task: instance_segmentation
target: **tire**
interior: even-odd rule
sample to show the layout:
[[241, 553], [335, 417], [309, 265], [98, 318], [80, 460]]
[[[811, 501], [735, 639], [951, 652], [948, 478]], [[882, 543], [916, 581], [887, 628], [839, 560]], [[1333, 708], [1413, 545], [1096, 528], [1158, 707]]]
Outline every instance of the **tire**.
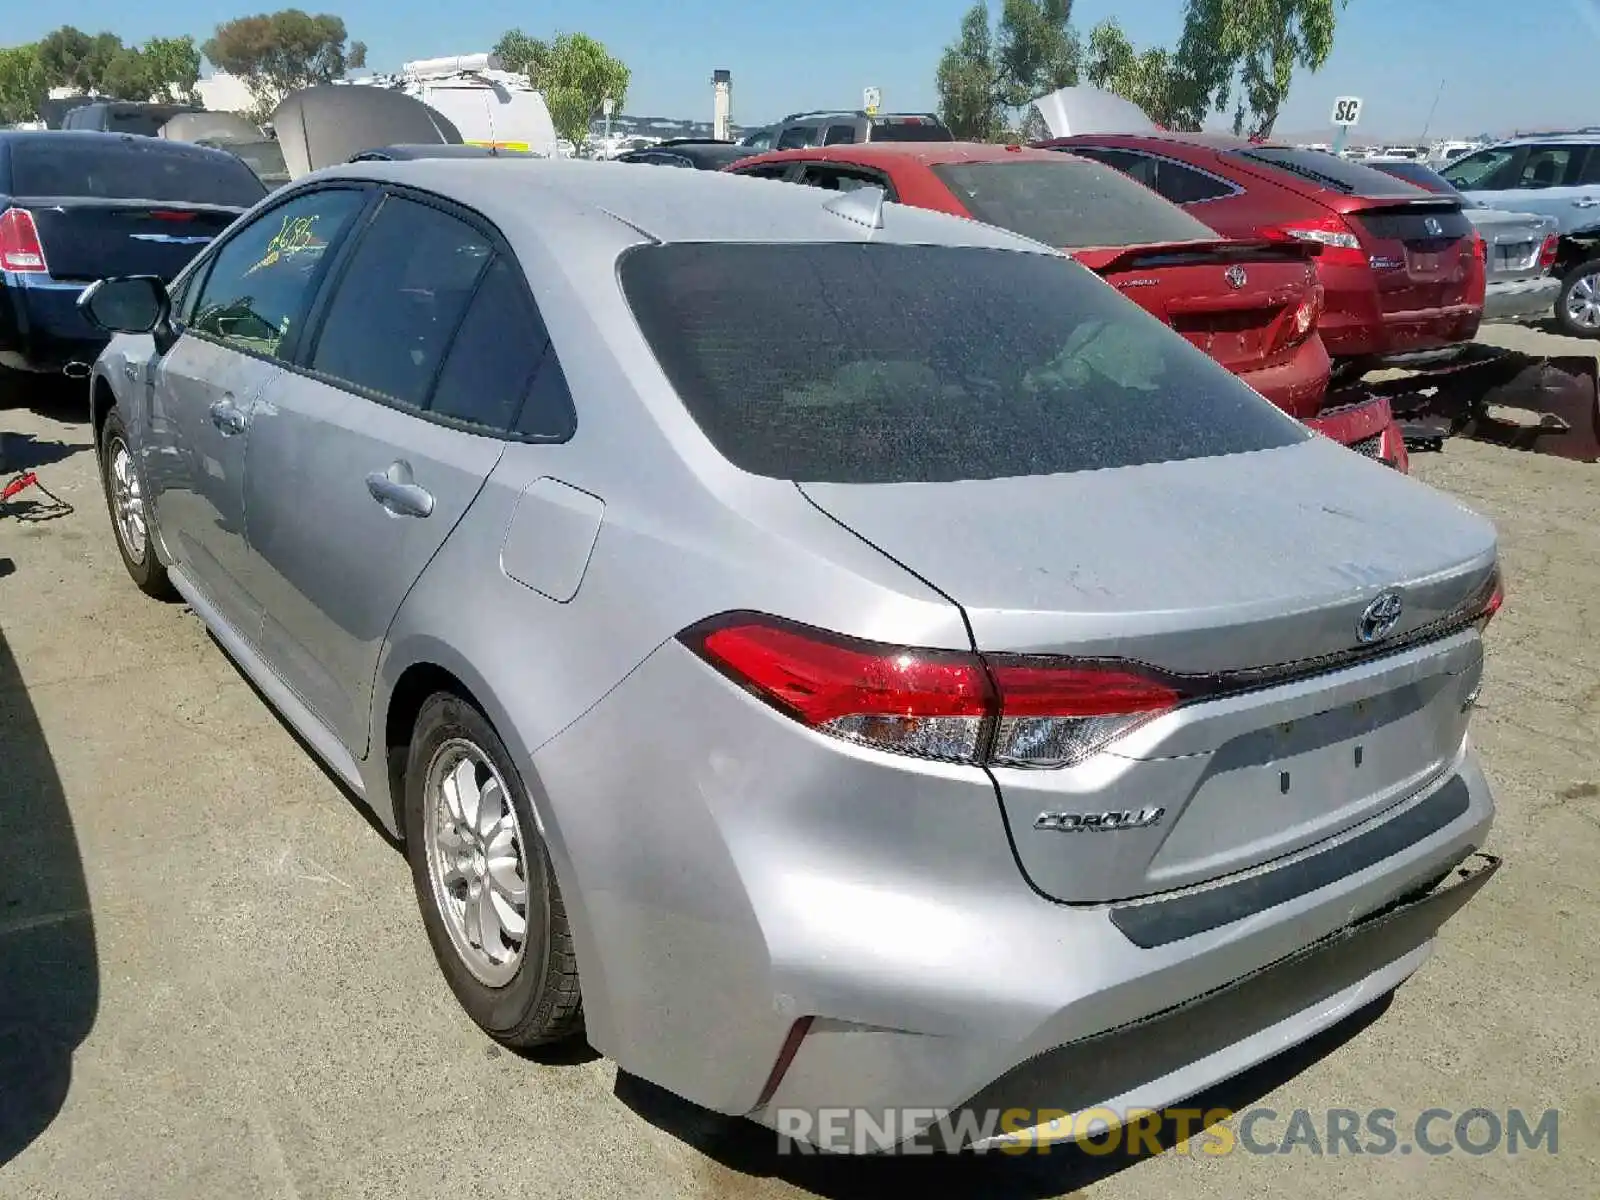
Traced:
[[[562, 898], [522, 782], [500, 738], [479, 710], [458, 696], [442, 692], [429, 697], [419, 713], [409, 747], [404, 778], [403, 829], [419, 907], [438, 964], [463, 1009], [491, 1038], [516, 1051], [567, 1039], [582, 1029], [582, 1006], [576, 960]], [[513, 829], [512, 851], [525, 886], [524, 937], [515, 959], [494, 963], [472, 943], [468, 928], [476, 897], [502, 911], [506, 909], [486, 894], [504, 874], [480, 874], [483, 862], [506, 862], [507, 846], [499, 837], [471, 843], [467, 850], [446, 851], [444, 830], [455, 826], [439, 776], [456, 774], [462, 762], [469, 763], [485, 805], [503, 813], [504, 802], [495, 797], [494, 784], [501, 784], [516, 821], [499, 823], [499, 830]], [[462, 879], [458, 890], [446, 885], [446, 854], [478, 860], [478, 866], [463, 867], [467, 877], [478, 875], [477, 893]], [[480, 941], [502, 952], [514, 941], [497, 915], [497, 933]]]
[[1562, 332], [1570, 336], [1592, 339], [1600, 337], [1600, 258], [1592, 258], [1573, 267], [1565, 276], [1555, 304], [1555, 318]]
[[[160, 600], [176, 600], [178, 595], [156, 553], [149, 510], [142, 502], [144, 492], [129, 445], [127, 432], [119, 414], [114, 408], [108, 415], [101, 430], [98, 452], [102, 488], [115, 540], [125, 567], [136, 586], [147, 595]], [[117, 472], [119, 453], [141, 511], [139, 527], [144, 531], [142, 548], [133, 542], [128, 524], [119, 515]]]

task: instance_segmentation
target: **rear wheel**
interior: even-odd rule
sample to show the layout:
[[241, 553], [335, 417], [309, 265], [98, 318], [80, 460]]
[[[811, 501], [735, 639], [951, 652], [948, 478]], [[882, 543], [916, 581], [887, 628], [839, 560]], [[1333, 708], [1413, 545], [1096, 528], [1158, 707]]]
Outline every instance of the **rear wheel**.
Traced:
[[1563, 332], [1571, 336], [1590, 338], [1600, 337], [1600, 258], [1594, 258], [1577, 265], [1565, 276], [1556, 303], [1556, 319]]
[[581, 1028], [581, 996], [571, 936], [557, 882], [521, 781], [499, 737], [478, 709], [454, 694], [437, 693], [424, 704], [415, 725], [405, 773], [404, 826], [415, 890], [435, 956], [461, 1006], [487, 1034], [511, 1048], [528, 1048], [565, 1038]]
[[151, 534], [150, 515], [145, 493], [129, 444], [127, 431], [114, 408], [108, 415], [101, 430], [99, 454], [103, 491], [119, 551], [128, 573], [140, 590], [157, 599], [175, 599], [177, 594], [156, 554]]

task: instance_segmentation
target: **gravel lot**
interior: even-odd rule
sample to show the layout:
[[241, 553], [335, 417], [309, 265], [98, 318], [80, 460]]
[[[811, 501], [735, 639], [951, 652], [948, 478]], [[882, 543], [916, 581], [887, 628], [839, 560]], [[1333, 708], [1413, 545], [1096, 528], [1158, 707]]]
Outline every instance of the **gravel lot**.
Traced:
[[[356, 1197], [869, 1197], [909, 1185], [925, 1194], [1032, 1198], [1293, 1195], [1302, 1200], [1364, 1196], [1593, 1198], [1600, 1173], [1600, 937], [1600, 755], [1600, 469], [1461, 441], [1415, 460], [1415, 474], [1498, 522], [1508, 570], [1509, 602], [1489, 633], [1490, 675], [1475, 729], [1502, 809], [1492, 846], [1508, 865], [1447, 929], [1434, 960], [1387, 1005], [1222, 1089], [1206, 1106], [1294, 1108], [1561, 1110], [1559, 1153], [1365, 1157], [1164, 1154], [1135, 1161], [1059, 1149], [1043, 1157], [849, 1162], [780, 1157], [754, 1128], [726, 1127], [582, 1054], [536, 1063], [499, 1051], [461, 1015], [431, 960], [402, 858], [304, 752], [184, 608], [146, 601], [123, 575], [99, 493], [77, 390], [13, 388], [0, 397], [0, 430], [74, 513], [42, 521], [35, 491], [0, 509], [0, 1197], [343, 1200]], [[1593, 347], [1518, 329], [1493, 336], [1565, 354]]]

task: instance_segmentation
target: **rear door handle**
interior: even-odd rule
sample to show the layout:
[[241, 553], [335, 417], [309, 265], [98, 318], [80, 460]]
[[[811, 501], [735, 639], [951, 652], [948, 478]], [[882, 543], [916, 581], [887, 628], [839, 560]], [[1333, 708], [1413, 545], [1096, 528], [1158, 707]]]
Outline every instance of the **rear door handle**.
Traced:
[[1600, 198], [1583, 198], [1577, 199], [1572, 202], [1575, 207], [1584, 208], [1600, 207]]
[[436, 502], [432, 494], [412, 481], [412, 473], [409, 465], [403, 462], [395, 462], [384, 472], [374, 472], [366, 475], [366, 485], [369, 492], [380, 505], [394, 515], [424, 518], [430, 516]]
[[225, 396], [210, 406], [210, 416], [213, 423], [225, 436], [232, 436], [244, 432], [247, 426], [247, 417], [235, 404], [231, 396]]

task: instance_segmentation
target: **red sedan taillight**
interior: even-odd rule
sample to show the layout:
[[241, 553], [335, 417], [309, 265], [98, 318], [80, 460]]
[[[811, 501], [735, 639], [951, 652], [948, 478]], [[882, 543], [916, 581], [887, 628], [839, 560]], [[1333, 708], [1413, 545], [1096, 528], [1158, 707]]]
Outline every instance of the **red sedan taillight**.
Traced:
[[945, 761], [1028, 767], [1065, 766], [1081, 761], [1113, 739], [1189, 699], [1174, 688], [1125, 665], [1104, 665], [1050, 657], [1025, 657], [899, 647], [851, 639], [760, 614], [734, 614], [686, 630], [680, 639], [704, 660], [758, 698], [815, 730], [879, 749]]
[[1330, 213], [1323, 218], [1289, 223], [1265, 231], [1267, 235], [1289, 240], [1312, 243], [1321, 247], [1318, 257], [1320, 262], [1332, 265], [1368, 265], [1368, 256], [1355, 232], [1338, 214]]

